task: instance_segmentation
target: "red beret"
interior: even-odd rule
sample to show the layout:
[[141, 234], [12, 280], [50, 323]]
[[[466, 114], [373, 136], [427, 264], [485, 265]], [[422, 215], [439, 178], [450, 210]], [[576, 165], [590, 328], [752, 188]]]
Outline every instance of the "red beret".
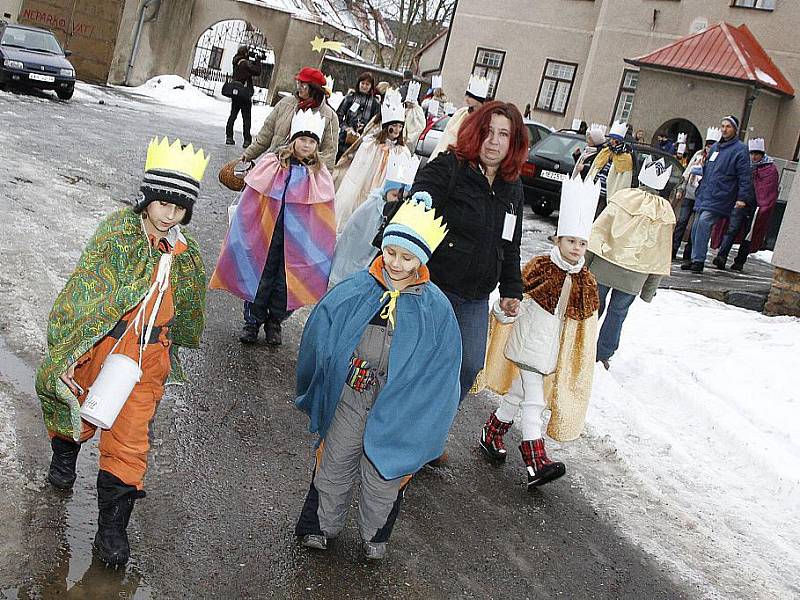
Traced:
[[318, 69], [310, 67], [303, 67], [296, 76], [295, 79], [302, 82], [315, 84], [323, 88], [326, 84], [326, 79], [323, 73]]

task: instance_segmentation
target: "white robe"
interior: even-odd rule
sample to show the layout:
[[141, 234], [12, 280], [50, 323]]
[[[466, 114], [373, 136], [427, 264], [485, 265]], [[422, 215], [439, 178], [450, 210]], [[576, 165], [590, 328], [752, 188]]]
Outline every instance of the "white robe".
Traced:
[[370, 191], [376, 188], [382, 188], [385, 180], [388, 161], [390, 153], [410, 155], [408, 148], [404, 145], [399, 145], [389, 141], [379, 145], [373, 135], [365, 137], [359, 148], [336, 193], [335, 208], [337, 223], [337, 233], [341, 233], [347, 221], [355, 210], [365, 201]]

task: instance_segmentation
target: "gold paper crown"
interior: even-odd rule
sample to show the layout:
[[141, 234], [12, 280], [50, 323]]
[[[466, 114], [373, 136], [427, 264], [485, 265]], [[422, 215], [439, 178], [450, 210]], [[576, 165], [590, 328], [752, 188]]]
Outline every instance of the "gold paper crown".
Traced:
[[176, 139], [170, 144], [166, 136], [159, 143], [158, 136], [151, 140], [148, 148], [145, 171], [149, 171], [153, 169], [179, 172], [201, 182], [210, 158], [205, 155], [202, 148], [195, 153], [192, 143], [183, 147], [180, 140]]
[[425, 201], [418, 201], [413, 198], [402, 204], [392, 219], [391, 224], [399, 225], [412, 230], [424, 241], [431, 253], [433, 253], [448, 233], [448, 228], [444, 225], [442, 217], [435, 217], [435, 210], [426, 207]]

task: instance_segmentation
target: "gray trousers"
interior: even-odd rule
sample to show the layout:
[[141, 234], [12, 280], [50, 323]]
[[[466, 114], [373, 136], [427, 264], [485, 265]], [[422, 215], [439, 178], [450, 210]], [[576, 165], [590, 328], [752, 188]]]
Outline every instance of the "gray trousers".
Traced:
[[314, 477], [314, 482], [318, 495], [317, 515], [320, 529], [326, 537], [335, 538], [343, 528], [356, 483], [361, 482], [358, 506], [358, 525], [362, 539], [366, 541], [387, 541], [377, 534], [388, 525], [390, 530], [396, 516], [395, 504], [399, 506], [403, 485], [408, 479], [403, 477], [391, 480], [383, 479], [363, 452], [363, 436], [367, 416], [373, 400], [373, 392], [358, 392], [346, 386], [325, 439]]

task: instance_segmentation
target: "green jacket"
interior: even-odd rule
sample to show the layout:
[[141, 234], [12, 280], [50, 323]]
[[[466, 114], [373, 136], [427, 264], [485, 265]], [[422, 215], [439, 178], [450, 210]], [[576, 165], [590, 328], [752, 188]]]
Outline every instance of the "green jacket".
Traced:
[[[36, 377], [36, 390], [41, 401], [44, 419], [48, 430], [78, 440], [81, 429], [78, 401], [67, 387], [59, 377], [83, 355], [110, 332], [119, 320], [143, 300], [149, 288], [161, 255], [160, 251], [152, 249], [142, 227], [140, 217], [129, 208], [112, 213], [104, 220], [86, 246], [75, 270], [56, 299], [48, 320], [48, 351]], [[188, 249], [174, 258], [170, 274], [175, 306], [175, 319], [171, 334], [174, 346], [198, 348], [203, 329], [206, 286], [205, 272], [197, 244], [192, 238], [185, 236]], [[181, 377], [177, 354], [173, 353], [173, 365], [176, 376]]]

